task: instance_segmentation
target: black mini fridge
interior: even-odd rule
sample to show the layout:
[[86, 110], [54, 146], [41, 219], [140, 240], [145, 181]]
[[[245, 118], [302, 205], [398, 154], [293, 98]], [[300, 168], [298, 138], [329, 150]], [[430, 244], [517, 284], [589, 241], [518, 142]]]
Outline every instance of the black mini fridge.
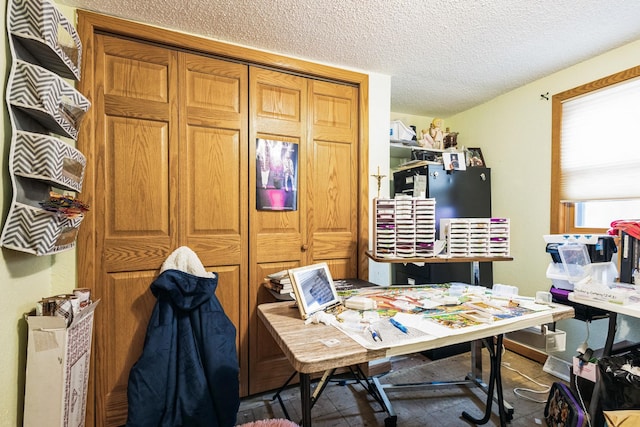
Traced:
[[[436, 199], [435, 215], [436, 223], [436, 238], [439, 238], [439, 223], [441, 218], [491, 218], [491, 177], [489, 168], [478, 167], [449, 171], [445, 170], [442, 164], [427, 164], [394, 172], [393, 177], [394, 196], [399, 194]], [[471, 263], [427, 264], [423, 266], [412, 264], [394, 264], [392, 270], [392, 279], [394, 284], [421, 284], [459, 282], [484, 285], [491, 288], [493, 284], [492, 263], [480, 263], [479, 274], [473, 272]]]
[[[441, 218], [491, 218], [491, 182], [490, 169], [478, 167], [461, 170], [446, 171], [442, 164], [429, 164], [394, 172], [393, 193], [436, 199], [435, 217], [436, 221], [436, 238], [439, 239], [439, 223]], [[394, 284], [425, 284], [455, 282], [478, 284], [491, 288], [493, 284], [492, 262], [479, 263], [479, 271], [474, 271], [471, 263], [462, 263], [427, 264], [420, 266], [413, 264], [392, 264], [392, 279]], [[422, 352], [428, 359], [436, 360], [465, 352], [471, 350], [470, 343], [466, 342]]]

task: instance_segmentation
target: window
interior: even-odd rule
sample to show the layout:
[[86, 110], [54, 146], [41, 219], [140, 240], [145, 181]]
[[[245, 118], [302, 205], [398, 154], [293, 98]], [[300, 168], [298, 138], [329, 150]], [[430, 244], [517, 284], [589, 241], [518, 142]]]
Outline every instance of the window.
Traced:
[[640, 70], [639, 66], [553, 96], [552, 113], [552, 174], [551, 205], [551, 233], [584, 233], [605, 232], [614, 219], [634, 219], [640, 217], [640, 130]]

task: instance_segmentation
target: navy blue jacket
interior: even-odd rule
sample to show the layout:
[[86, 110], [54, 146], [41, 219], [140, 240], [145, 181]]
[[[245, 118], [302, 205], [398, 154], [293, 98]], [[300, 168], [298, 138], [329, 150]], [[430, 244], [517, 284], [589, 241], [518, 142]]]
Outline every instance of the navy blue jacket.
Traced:
[[131, 369], [128, 382], [128, 427], [157, 426], [176, 427], [185, 426], [231, 427], [235, 425], [239, 402], [239, 368], [236, 350], [236, 331], [215, 295], [218, 277], [201, 277], [170, 269], [162, 272], [151, 285], [151, 291], [157, 299], [148, 326], [142, 355]]

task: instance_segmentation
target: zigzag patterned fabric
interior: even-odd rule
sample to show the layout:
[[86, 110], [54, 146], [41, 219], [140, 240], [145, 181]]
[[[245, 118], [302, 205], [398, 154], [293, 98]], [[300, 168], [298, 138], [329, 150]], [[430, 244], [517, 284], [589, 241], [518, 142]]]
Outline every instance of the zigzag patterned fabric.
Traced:
[[[18, 60], [15, 65], [16, 72], [12, 84], [12, 89], [9, 100], [11, 104], [21, 108], [49, 129], [52, 125], [51, 119], [64, 131], [63, 135], [76, 140], [78, 135], [77, 126], [82, 116], [90, 108], [90, 102], [64, 80], [55, 74], [39, 66]], [[76, 111], [69, 113], [64, 112], [65, 107]]]
[[13, 161], [12, 160], [14, 174], [49, 181], [62, 188], [74, 191], [81, 192], [86, 159], [82, 153], [68, 144], [54, 137], [30, 132], [18, 131], [14, 142]]
[[0, 244], [7, 248], [38, 255], [47, 255], [74, 248], [79, 226], [88, 207], [78, 201], [84, 210], [70, 209], [52, 209], [47, 203], [51, 204], [51, 194], [57, 194], [74, 201], [72, 196], [55, 192], [53, 187], [69, 192], [81, 192], [87, 159], [80, 151], [56, 136], [66, 137], [77, 140], [80, 121], [90, 107], [90, 103], [67, 79], [80, 80], [82, 44], [73, 23], [62, 14], [52, 0], [9, 0], [6, 29], [8, 33], [12, 62], [6, 89], [6, 99], [12, 130], [9, 165], [13, 193], [9, 212], [0, 237]]
[[68, 22], [52, 3], [46, 0], [14, 0], [10, 11], [9, 30], [12, 35], [20, 38], [23, 43], [39, 43], [48, 46], [57, 57], [65, 64], [66, 68], [57, 66], [57, 61], [52, 61], [45, 58], [40, 62], [44, 67], [62, 76], [80, 80], [81, 51], [78, 47], [81, 43], [79, 36], [69, 21]]
[[84, 217], [70, 218], [27, 205], [16, 203], [12, 208], [3, 231], [3, 246], [39, 255], [51, 254], [69, 249], [75, 246], [75, 235]]

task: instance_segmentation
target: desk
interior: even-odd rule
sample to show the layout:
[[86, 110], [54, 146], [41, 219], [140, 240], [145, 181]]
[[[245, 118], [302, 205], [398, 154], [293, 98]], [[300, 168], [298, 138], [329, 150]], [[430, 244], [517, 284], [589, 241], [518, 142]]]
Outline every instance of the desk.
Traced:
[[[500, 343], [504, 334], [510, 332], [573, 317], [575, 311], [571, 307], [553, 304], [552, 309], [533, 313], [521, 316], [515, 320], [493, 322], [490, 326], [483, 329], [472, 329], [468, 332], [450, 336], [434, 338], [420, 342], [386, 348], [367, 349], [334, 327], [321, 324], [305, 324], [296, 308], [294, 309], [291, 302], [262, 304], [258, 306], [258, 315], [293, 367], [299, 373], [302, 414], [302, 426], [311, 427], [311, 374], [354, 365], [396, 355], [409, 354], [453, 344], [497, 336]], [[491, 377], [496, 380], [496, 388], [501, 394], [500, 366], [493, 363]], [[336, 338], [340, 341], [336, 345], [329, 347], [323, 343]], [[487, 402], [487, 410], [489, 414], [493, 395], [489, 394]], [[502, 423], [503, 409], [501, 395], [498, 401]], [[498, 358], [501, 351], [496, 351]]]
[[[568, 297], [570, 301], [591, 307], [601, 309], [608, 312], [608, 331], [603, 350], [602, 356], [606, 357], [611, 355], [616, 333], [617, 325], [617, 314], [621, 314], [633, 317], [640, 318], [640, 303], [624, 304], [626, 305], [610, 303], [609, 302], [577, 297], [575, 293], [571, 292]], [[604, 425], [604, 419], [599, 412], [599, 399], [601, 383], [597, 380], [593, 391], [589, 409], [589, 414], [594, 426], [600, 426]]]

